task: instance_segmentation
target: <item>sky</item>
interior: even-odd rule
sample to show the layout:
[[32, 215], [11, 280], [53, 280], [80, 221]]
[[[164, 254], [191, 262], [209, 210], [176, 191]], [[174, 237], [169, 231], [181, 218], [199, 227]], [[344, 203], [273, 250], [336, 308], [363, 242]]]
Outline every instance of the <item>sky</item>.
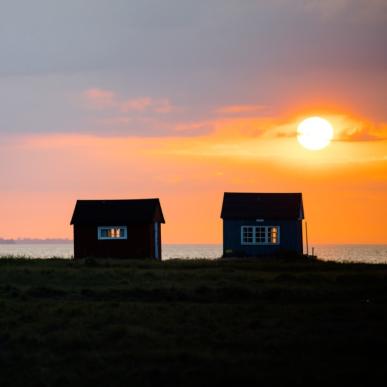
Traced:
[[[383, 0], [79, 0], [57, 1], [49, 0], [0, 0], [0, 237], [72, 238], [71, 217], [76, 199], [160, 198], [166, 222], [162, 231], [163, 243], [222, 243], [221, 205], [224, 192], [302, 192], [310, 243], [387, 243], [387, 1]], [[334, 138], [329, 146], [319, 151], [306, 150], [297, 141], [297, 124], [308, 116], [319, 116], [329, 120], [334, 128]]]

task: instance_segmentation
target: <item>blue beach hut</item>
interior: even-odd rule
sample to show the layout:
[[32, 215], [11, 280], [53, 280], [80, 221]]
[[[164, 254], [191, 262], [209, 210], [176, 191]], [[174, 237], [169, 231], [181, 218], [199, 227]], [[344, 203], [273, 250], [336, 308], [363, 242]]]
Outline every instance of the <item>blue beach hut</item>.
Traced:
[[283, 253], [302, 255], [303, 251], [302, 223], [304, 216], [302, 193], [235, 193], [225, 192], [224, 196], [221, 214], [223, 221], [223, 256], [243, 256], [247, 257], [256, 256], [268, 256]]

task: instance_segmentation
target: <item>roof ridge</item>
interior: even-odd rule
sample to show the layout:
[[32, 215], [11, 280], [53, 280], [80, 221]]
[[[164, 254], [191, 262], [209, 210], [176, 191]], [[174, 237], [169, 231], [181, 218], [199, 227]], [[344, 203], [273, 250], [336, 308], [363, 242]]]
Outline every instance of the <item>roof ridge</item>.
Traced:
[[101, 202], [112, 201], [151, 201], [159, 201], [159, 198], [138, 198], [134, 199], [77, 199], [77, 201]]

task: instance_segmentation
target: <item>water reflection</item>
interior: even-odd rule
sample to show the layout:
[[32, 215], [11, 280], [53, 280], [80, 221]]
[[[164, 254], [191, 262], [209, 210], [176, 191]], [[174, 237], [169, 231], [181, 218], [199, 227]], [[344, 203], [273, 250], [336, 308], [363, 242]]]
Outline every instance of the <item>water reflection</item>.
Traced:
[[[345, 261], [375, 263], [387, 263], [387, 245], [327, 245], [319, 244], [314, 246], [315, 253], [320, 259], [324, 260]], [[18, 257], [23, 256], [35, 258], [45, 258], [56, 257], [71, 258], [73, 255], [73, 245], [70, 243], [66, 244], [0, 244], [0, 256], [13, 256]], [[222, 246], [219, 244], [163, 244], [162, 252], [163, 254], [163, 259], [171, 259], [175, 258], [184, 259], [192, 259], [196, 258], [215, 259], [220, 257], [222, 253]]]

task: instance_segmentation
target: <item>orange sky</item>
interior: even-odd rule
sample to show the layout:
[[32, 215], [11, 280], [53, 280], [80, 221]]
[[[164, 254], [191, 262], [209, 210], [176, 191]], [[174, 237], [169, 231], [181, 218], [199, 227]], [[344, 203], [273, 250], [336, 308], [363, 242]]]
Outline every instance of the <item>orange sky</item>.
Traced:
[[[312, 152], [301, 147], [296, 140], [296, 127], [301, 115], [278, 121], [269, 117], [228, 117], [212, 121], [214, 131], [206, 135], [193, 137], [108, 138], [80, 135], [53, 135], [16, 137], [9, 141], [3, 151], [11, 164], [9, 182], [4, 182], [0, 195], [2, 219], [0, 233], [4, 237], [71, 237], [72, 231], [69, 222], [76, 198], [133, 198], [160, 197], [166, 220], [163, 232], [163, 243], [221, 243], [220, 211], [223, 191], [260, 192], [303, 192], [311, 243], [386, 243], [387, 200], [386, 196], [387, 170], [387, 141], [351, 141], [351, 136], [372, 135], [371, 130], [364, 122], [349, 117], [334, 115], [325, 115], [335, 126], [335, 139], [326, 149]], [[380, 135], [385, 132], [384, 128], [371, 129]], [[238, 108], [245, 114], [250, 114], [246, 106]], [[229, 107], [234, 114], [238, 109]]]

